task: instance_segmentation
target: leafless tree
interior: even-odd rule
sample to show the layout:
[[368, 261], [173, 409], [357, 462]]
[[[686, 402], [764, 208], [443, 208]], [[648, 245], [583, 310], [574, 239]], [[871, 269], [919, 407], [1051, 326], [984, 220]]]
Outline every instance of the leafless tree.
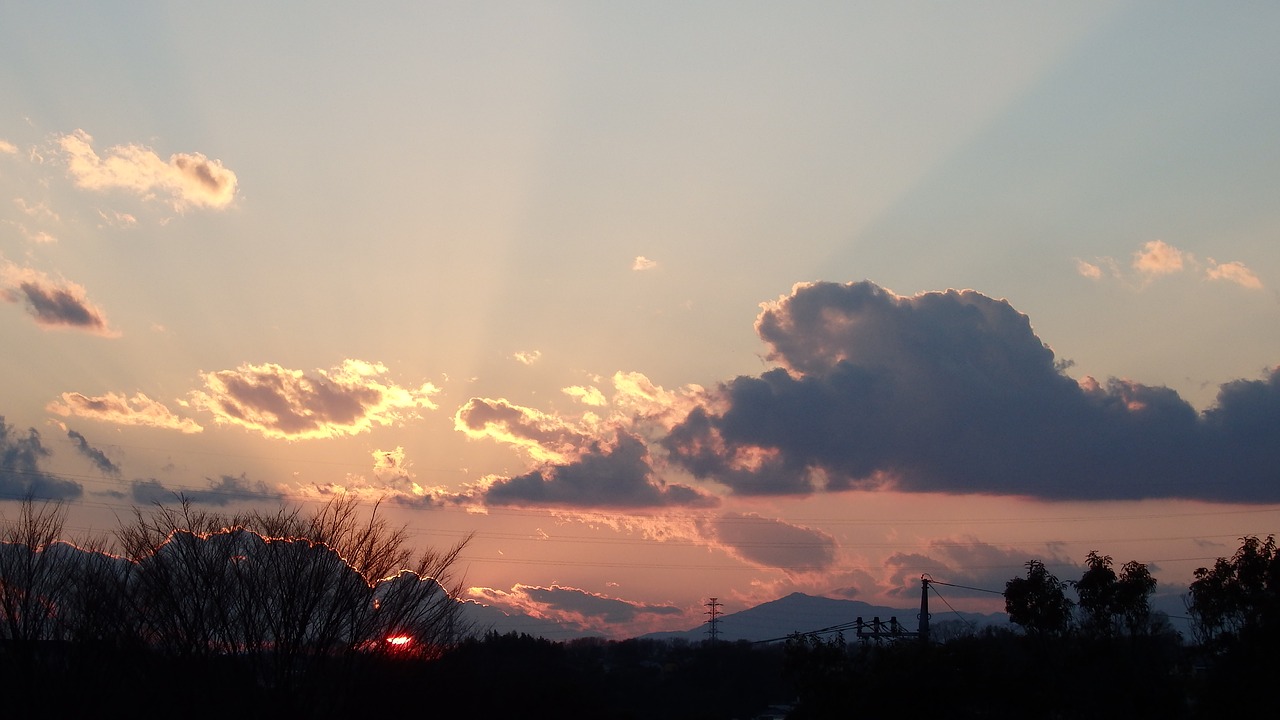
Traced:
[[414, 556], [406, 527], [393, 527], [375, 506], [366, 515], [354, 498], [337, 497], [308, 515], [297, 507], [227, 516], [195, 509], [187, 502], [135, 512], [133, 521], [122, 525], [116, 536], [128, 557], [136, 564], [129, 585], [133, 608], [147, 643], [170, 656], [208, 661], [221, 657], [235, 657], [264, 686], [278, 693], [292, 693], [303, 685], [313, 690], [323, 684], [320, 679], [360, 655], [400, 652], [430, 658], [465, 637], [469, 629], [461, 617], [461, 579], [454, 571], [469, 536], [443, 552], [429, 549]]
[[0, 534], [0, 638], [19, 648], [28, 647], [39, 641], [54, 639], [58, 633], [58, 614], [56, 610], [61, 603], [67, 571], [65, 553], [47, 552], [59, 540], [65, 526], [66, 508], [59, 502], [43, 501], [37, 502], [29, 495], [19, 505], [18, 518], [12, 522], [5, 522]]

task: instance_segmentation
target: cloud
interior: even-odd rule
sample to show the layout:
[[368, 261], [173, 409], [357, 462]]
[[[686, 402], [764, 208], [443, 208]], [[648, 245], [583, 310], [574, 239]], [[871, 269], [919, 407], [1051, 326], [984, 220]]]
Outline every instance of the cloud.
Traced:
[[147, 505], [169, 503], [181, 497], [194, 504], [222, 506], [237, 502], [249, 502], [267, 500], [277, 501], [283, 499], [283, 494], [271, 490], [262, 481], [251, 481], [242, 473], [240, 476], [222, 475], [217, 481], [207, 477], [207, 489], [195, 489], [185, 488], [175, 489], [167, 488], [157, 480], [153, 479], [132, 481], [130, 488], [131, 499], [134, 503]]
[[375, 450], [372, 454], [374, 461], [374, 472], [380, 476], [389, 475], [396, 477], [412, 477], [403, 446], [398, 446], [393, 450]]
[[233, 370], [200, 373], [206, 389], [191, 392], [192, 406], [211, 413], [218, 424], [233, 425], [260, 433], [265, 437], [292, 440], [340, 437], [368, 432], [375, 426], [390, 426], [419, 416], [418, 410], [436, 408], [429, 398], [439, 390], [428, 382], [417, 388], [403, 388], [387, 378], [388, 369], [381, 364], [349, 359], [335, 369], [310, 372], [287, 369], [275, 364], [245, 364]]
[[658, 263], [655, 261], [643, 256], [636, 256], [632, 264], [631, 269], [634, 271], [644, 271], [656, 268]]
[[18, 152], [18, 148], [14, 145], [6, 140], [0, 139], [0, 153], [5, 154], [15, 154]]
[[[1145, 243], [1141, 249], [1133, 253], [1132, 267], [1138, 276], [1137, 287], [1141, 287], [1158, 277], [1187, 272], [1202, 274], [1205, 279], [1232, 282], [1250, 289], [1261, 289], [1263, 284], [1256, 274], [1240, 261], [1220, 263], [1209, 257], [1206, 265], [1191, 253], [1178, 249], [1158, 239]], [[1094, 280], [1102, 279], [1105, 267], [1112, 277], [1123, 280], [1125, 275], [1120, 266], [1112, 257], [1102, 257], [1093, 262], [1076, 259], [1077, 272], [1081, 275]]]
[[590, 442], [592, 437], [588, 429], [554, 415], [531, 408], [514, 404], [506, 400], [474, 397], [459, 408], [454, 417], [455, 429], [474, 439], [489, 439], [514, 446], [538, 462], [565, 462], [577, 456], [580, 447]]
[[564, 388], [561, 391], [583, 404], [588, 406], [599, 407], [607, 405], [608, 401], [600, 390], [593, 386], [573, 386]]
[[[1002, 547], [983, 542], [972, 536], [933, 538], [920, 553], [895, 553], [886, 559], [884, 565], [890, 576], [885, 581], [888, 596], [918, 596], [920, 575], [927, 574], [940, 581], [987, 590], [1003, 591], [1006, 582], [1013, 577], [1023, 575], [1028, 559], [1040, 559], [1064, 580], [1070, 578], [1077, 565], [1058, 549], [1048, 546], [1028, 549], [1024, 548]], [[986, 594], [955, 587], [946, 589], [949, 595], [964, 597], [982, 597]]]
[[91, 397], [78, 393], [69, 392], [61, 394], [61, 402], [55, 401], [46, 406], [47, 411], [66, 417], [74, 416], [124, 425], [150, 427], [173, 430], [188, 434], [201, 432], [203, 428], [193, 420], [176, 416], [164, 405], [139, 392], [130, 398], [110, 392], [103, 396]]
[[148, 200], [165, 197], [178, 212], [192, 206], [197, 206], [217, 209], [229, 206], [236, 196], [237, 176], [217, 160], [211, 160], [199, 153], [171, 155], [166, 162], [150, 149], [136, 144], [116, 146], [107, 149], [105, 157], [100, 157], [92, 147], [93, 138], [81, 129], [60, 138], [58, 142], [67, 159], [68, 168], [77, 185], [90, 190], [126, 189]]
[[101, 472], [106, 475], [119, 477], [121, 469], [101, 450], [90, 445], [85, 437], [77, 431], [68, 429], [66, 434], [79, 452], [84, 456]]
[[1088, 278], [1096, 280], [1102, 278], [1102, 270], [1100, 266], [1083, 260], [1077, 260], [1077, 272], [1081, 275]]
[[781, 569], [792, 575], [827, 570], [834, 564], [837, 545], [833, 537], [822, 531], [752, 514], [727, 513], [721, 516], [698, 521], [698, 527], [704, 539], [712, 545], [723, 549], [745, 561], [760, 566]]
[[17, 208], [27, 215], [40, 220], [53, 221], [58, 222], [60, 218], [57, 213], [50, 209], [46, 204], [39, 202], [32, 204], [28, 203], [24, 198], [18, 197], [13, 199], [13, 202]]
[[75, 329], [106, 337], [118, 337], [119, 333], [110, 328], [104, 312], [87, 300], [84, 289], [77, 284], [53, 280], [44, 274], [31, 268], [21, 268], [11, 263], [0, 260], [0, 298], [15, 303], [24, 302], [29, 314], [33, 316], [37, 324], [48, 329]]
[[1207, 278], [1211, 280], [1221, 280], [1235, 283], [1243, 287], [1251, 289], [1262, 289], [1263, 284], [1254, 272], [1238, 261], [1218, 264], [1210, 258], [1210, 265], [1206, 271]]
[[606, 508], [644, 508], [674, 506], [704, 507], [716, 504], [715, 498], [685, 485], [666, 483], [653, 472], [645, 443], [636, 436], [620, 432], [612, 444], [593, 443], [572, 462], [548, 465], [519, 476], [510, 478], [490, 478], [478, 498], [488, 505], [501, 505]]
[[702, 386], [690, 384], [676, 391], [668, 391], [652, 382], [647, 376], [638, 372], [619, 372], [611, 377], [614, 388], [612, 403], [620, 416], [633, 426], [650, 426], [669, 429], [676, 424], [694, 408], [711, 402]]
[[509, 592], [486, 588], [470, 588], [471, 596], [509, 611], [547, 620], [582, 631], [595, 631], [607, 635], [635, 634], [622, 629], [626, 626], [682, 616], [685, 610], [669, 604], [654, 604], [627, 600], [591, 592], [577, 588], [554, 585], [547, 587], [517, 584]]
[[1139, 251], [1134, 252], [1133, 267], [1140, 272], [1150, 275], [1162, 275], [1176, 273], [1182, 271], [1184, 266], [1184, 253], [1176, 248], [1160, 240], [1148, 241]]
[[128, 228], [137, 225], [137, 218], [132, 214], [115, 211], [110, 212], [99, 210], [98, 214], [103, 222], [98, 227], [105, 227]]
[[43, 500], [72, 500], [83, 495], [83, 486], [76, 482], [58, 477], [43, 470], [39, 464], [52, 453], [43, 446], [39, 432], [30, 427], [25, 435], [6, 423], [4, 417], [0, 415], [0, 500], [18, 500], [28, 497]]
[[696, 385], [677, 392], [666, 391], [641, 374], [619, 372], [613, 376], [614, 392], [611, 404], [597, 387], [567, 387], [564, 392], [592, 408], [613, 407], [605, 418], [590, 410], [575, 419], [512, 403], [506, 399], [472, 398], [455, 413], [455, 429], [474, 439], [488, 439], [514, 447], [533, 463], [528, 472], [513, 477], [489, 476], [477, 486], [456, 496], [457, 501], [493, 505], [529, 505], [571, 508], [707, 507], [718, 504], [718, 498], [683, 484], [666, 482], [654, 468], [655, 459], [650, 454], [650, 443], [663, 435], [705, 395]]
[[519, 351], [514, 353], [512, 357], [518, 362], [525, 365], [531, 365], [538, 361], [541, 357], [541, 351], [535, 350], [531, 351]]
[[441, 486], [424, 486], [418, 483], [403, 447], [398, 446], [393, 450], [372, 450], [373, 465], [370, 473], [348, 473], [343, 480], [337, 482], [317, 483], [296, 486], [290, 489], [290, 495], [324, 501], [342, 497], [358, 499], [362, 503], [392, 502], [399, 505], [418, 509], [467, 504], [470, 500], [468, 496], [452, 492]]
[[1259, 381], [1238, 381], [1222, 386], [1217, 406], [1201, 414], [1171, 390], [1120, 379], [1077, 381], [1065, 375], [1050, 349], [1036, 336], [1027, 317], [1005, 302], [971, 291], [932, 292], [902, 297], [869, 282], [799, 284], [790, 294], [763, 305], [755, 327], [780, 368], [723, 383], [661, 440], [671, 461], [738, 494], [806, 494], [823, 491], [888, 488], [909, 492], [990, 493], [1078, 499], [1178, 497], [1219, 501], [1280, 502], [1280, 484], [1274, 480], [1280, 456], [1280, 367]]

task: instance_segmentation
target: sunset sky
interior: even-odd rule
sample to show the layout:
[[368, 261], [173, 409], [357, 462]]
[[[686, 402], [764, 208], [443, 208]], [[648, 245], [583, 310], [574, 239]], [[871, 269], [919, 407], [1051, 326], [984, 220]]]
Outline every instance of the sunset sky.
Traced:
[[[1234, 551], [1241, 535], [1280, 532], [1280, 4], [1141, 2], [11, 3], [0, 5], [0, 495], [5, 518], [24, 493], [68, 501], [75, 535], [106, 534], [137, 507], [181, 493], [211, 510], [321, 501], [343, 491], [381, 505], [423, 545], [448, 545], [475, 531], [463, 564], [472, 599], [614, 636], [697, 625], [711, 595], [730, 613], [796, 591], [905, 607], [917, 601], [919, 576], [997, 590], [1032, 557], [1075, 579], [1089, 550], [1148, 563], [1167, 594], [1184, 592], [1195, 568]], [[956, 608], [998, 611], [1000, 597], [952, 589]]]

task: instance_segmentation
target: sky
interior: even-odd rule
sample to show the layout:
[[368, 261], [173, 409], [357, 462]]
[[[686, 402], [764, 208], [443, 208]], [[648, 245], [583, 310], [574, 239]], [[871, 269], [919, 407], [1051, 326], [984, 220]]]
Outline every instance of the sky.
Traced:
[[[1065, 579], [1078, 578], [1088, 551], [1147, 563], [1159, 581], [1162, 606], [1177, 611], [1195, 569], [1233, 552], [1242, 536], [1280, 530], [1280, 85], [1280, 6], [1271, 3], [969, 2], [92, 3], [15, 1], [0, 8], [0, 513], [25, 494], [67, 501], [71, 533], [104, 536], [138, 509], [182, 495], [213, 511], [312, 503], [351, 494], [407, 526], [421, 547], [447, 546], [474, 532], [462, 561], [470, 599], [612, 637], [697, 626], [713, 596], [731, 613], [796, 591], [901, 606], [916, 602], [920, 577], [996, 591], [1038, 558]], [[948, 587], [947, 602], [961, 610], [1000, 611], [1000, 597]]]

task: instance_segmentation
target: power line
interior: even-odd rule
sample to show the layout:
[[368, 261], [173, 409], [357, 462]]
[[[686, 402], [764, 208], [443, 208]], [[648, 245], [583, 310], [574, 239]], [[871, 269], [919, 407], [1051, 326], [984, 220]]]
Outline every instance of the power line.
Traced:
[[1003, 595], [1004, 591], [999, 591], [962, 585], [943, 582], [930, 579], [929, 582], [930, 585], [940, 585], [959, 588], [981, 592]]

